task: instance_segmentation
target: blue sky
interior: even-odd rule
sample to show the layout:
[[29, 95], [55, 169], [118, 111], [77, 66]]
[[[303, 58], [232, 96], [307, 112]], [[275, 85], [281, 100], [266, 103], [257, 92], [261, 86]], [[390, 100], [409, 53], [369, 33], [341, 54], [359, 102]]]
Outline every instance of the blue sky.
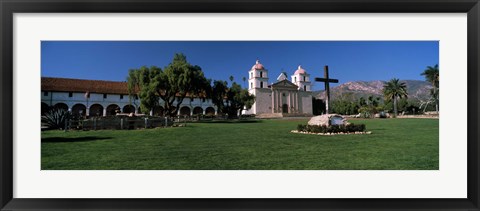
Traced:
[[[388, 80], [395, 77], [402, 79], [425, 80], [420, 74], [427, 66], [432, 66], [439, 63], [439, 45], [437, 41], [42, 41], [41, 52], [41, 76], [102, 80], [125, 81], [129, 69], [155, 65], [163, 68], [172, 60], [174, 53], [184, 53], [190, 63], [202, 67], [206, 77], [216, 80], [228, 80], [230, 75], [234, 76], [235, 81], [243, 85], [242, 77], [248, 77], [248, 70], [254, 65], [257, 58], [269, 71], [269, 83], [275, 82], [278, 75], [284, 70], [290, 77], [300, 64], [313, 77], [323, 77], [323, 66], [328, 64], [330, 71], [330, 77], [339, 79], [340, 84], [350, 81]], [[314, 83], [313, 90], [321, 90], [324, 86], [320, 83]]]

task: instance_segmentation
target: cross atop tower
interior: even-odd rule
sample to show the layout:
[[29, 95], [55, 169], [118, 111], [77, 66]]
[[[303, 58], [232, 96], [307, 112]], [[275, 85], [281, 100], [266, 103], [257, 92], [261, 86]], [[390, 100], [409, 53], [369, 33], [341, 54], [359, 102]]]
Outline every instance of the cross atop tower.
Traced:
[[339, 82], [338, 79], [330, 79], [329, 76], [328, 67], [326, 64], [324, 67], [324, 78], [315, 78], [315, 81], [322, 82], [326, 83], [325, 84], [325, 92], [326, 114], [329, 114], [329, 104], [330, 94], [329, 83], [337, 83]]

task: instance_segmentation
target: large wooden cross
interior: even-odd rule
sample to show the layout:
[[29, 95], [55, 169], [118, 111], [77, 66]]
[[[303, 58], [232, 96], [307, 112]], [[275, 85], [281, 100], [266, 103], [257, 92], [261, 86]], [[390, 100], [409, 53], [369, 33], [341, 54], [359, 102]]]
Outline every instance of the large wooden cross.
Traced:
[[315, 78], [315, 81], [322, 82], [326, 83], [325, 84], [325, 96], [326, 110], [326, 114], [329, 114], [329, 104], [330, 94], [329, 83], [337, 83], [339, 82], [338, 79], [330, 79], [329, 76], [328, 69], [328, 65], [324, 66], [324, 78]]

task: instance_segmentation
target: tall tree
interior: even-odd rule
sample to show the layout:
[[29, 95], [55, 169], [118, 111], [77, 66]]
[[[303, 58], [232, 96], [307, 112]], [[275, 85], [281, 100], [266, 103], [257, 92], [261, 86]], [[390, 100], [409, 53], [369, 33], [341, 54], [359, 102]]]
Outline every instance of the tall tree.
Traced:
[[435, 102], [436, 108], [436, 112], [440, 111], [439, 110], [439, 69], [438, 64], [437, 64], [433, 66], [429, 66], [420, 74], [423, 76], [425, 76], [426, 81], [430, 82], [432, 84], [433, 88], [432, 92], [431, 94]]
[[246, 77], [243, 77], [242, 79], [244, 83], [243, 82], [244, 87], [246, 87], [245, 83], [246, 81]]
[[232, 83], [231, 87], [228, 87], [228, 83], [225, 81], [214, 81], [212, 89], [212, 101], [222, 113], [228, 114], [229, 118], [235, 117], [244, 109], [250, 109], [254, 102], [255, 96], [249, 93], [247, 89], [243, 89], [240, 85], [234, 82]]
[[127, 84], [128, 88], [130, 105], [132, 104], [132, 99], [135, 95], [139, 97], [141, 101], [140, 107], [142, 111], [147, 112], [154, 108], [155, 106], [159, 105], [159, 95], [157, 95], [154, 85], [155, 77], [159, 75], [162, 71], [159, 67], [153, 66], [149, 67], [143, 66], [137, 69], [133, 69], [129, 70], [129, 74], [127, 78]]
[[164, 114], [170, 116], [175, 116], [178, 112], [179, 108], [185, 97], [200, 97], [198, 96], [208, 97], [210, 88], [210, 81], [206, 79], [203, 72], [200, 67], [196, 65], [192, 65], [186, 60], [186, 56], [182, 54], [175, 54], [171, 63], [162, 70], [157, 67], [142, 67], [139, 69], [130, 70], [129, 75], [127, 78], [129, 91], [130, 95], [138, 93], [142, 103], [141, 104], [142, 110], [149, 111], [159, 104], [159, 99], [162, 99], [164, 103]]
[[406, 84], [404, 82], [400, 82], [398, 78], [394, 78], [384, 84], [383, 91], [384, 96], [386, 100], [393, 100], [393, 104], [394, 116], [395, 118], [398, 114], [397, 107], [397, 98], [406, 98], [408, 97], [407, 88]]

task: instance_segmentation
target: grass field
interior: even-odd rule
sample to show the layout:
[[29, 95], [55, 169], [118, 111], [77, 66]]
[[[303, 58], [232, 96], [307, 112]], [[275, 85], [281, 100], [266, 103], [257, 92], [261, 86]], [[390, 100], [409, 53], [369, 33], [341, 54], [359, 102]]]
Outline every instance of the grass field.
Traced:
[[42, 131], [41, 160], [43, 170], [87, 169], [91, 170], [110, 169], [153, 170], [157, 169], [166, 170], [288, 170], [292, 169], [301, 170], [339, 170], [358, 169], [367, 170], [386, 169], [397, 170], [414, 169], [430, 170], [439, 168], [439, 119], [384, 119], [350, 120], [354, 123], [364, 123], [372, 135], [347, 135], [325, 136], [289, 133], [299, 124], [306, 124], [307, 119], [300, 120], [263, 120], [258, 122], [240, 123], [189, 123], [186, 127], [137, 130], [72, 131], [68, 132], [58, 131]]

